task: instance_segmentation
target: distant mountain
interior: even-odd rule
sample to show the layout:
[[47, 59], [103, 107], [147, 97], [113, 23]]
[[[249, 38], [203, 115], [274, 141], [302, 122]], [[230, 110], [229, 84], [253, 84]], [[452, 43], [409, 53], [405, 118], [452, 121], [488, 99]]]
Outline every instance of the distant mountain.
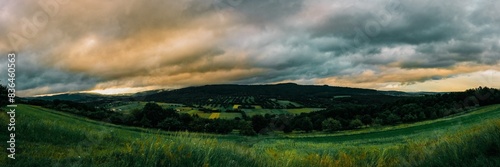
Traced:
[[339, 95], [349, 95], [372, 94], [378, 94], [377, 90], [369, 89], [354, 88], [342, 87], [322, 86], [310, 85], [300, 85], [293, 83], [283, 83], [285, 84], [265, 85], [209, 85], [194, 87], [188, 87], [186, 88], [163, 92], [156, 94], [151, 95], [154, 96], [171, 95], [180, 94], [188, 94], [213, 95], [246, 96], [291, 96], [298, 95], [302, 96], [305, 95], [309, 96], [326, 95], [332, 96]]
[[210, 85], [190, 87], [169, 91], [165, 91], [149, 95], [145, 97], [145, 100], [152, 101], [160, 101], [184, 103], [194, 101], [202, 101], [203, 99], [214, 98], [222, 96], [248, 96], [261, 97], [285, 99], [307, 99], [328, 98], [332, 98], [336, 96], [357, 95], [385, 95], [377, 90], [370, 89], [354, 88], [345, 87], [309, 85], [300, 85], [293, 83], [283, 83], [285, 84], [263, 85], [233, 85], [229, 84], [223, 85]]
[[149, 90], [151, 91], [146, 91], [142, 92], [125, 94], [111, 95], [107, 95], [95, 93], [68, 93], [53, 95], [42, 96], [30, 97], [24, 97], [24, 99], [33, 100], [33, 99], [40, 100], [49, 100], [47, 101], [60, 100], [70, 101], [85, 102], [105, 101], [120, 100], [130, 100], [128, 101], [144, 100], [144, 97], [154, 94], [160, 93], [168, 90]]
[[369, 102], [377, 102], [394, 99], [398, 97], [419, 96], [432, 93], [428, 92], [416, 93], [411, 93], [396, 91], [379, 91], [372, 89], [354, 88], [323, 85], [300, 85], [293, 83], [284, 83], [282, 84], [256, 85], [244, 85], [226, 84], [214, 85], [196, 86], [173, 90], [154, 90], [135, 93], [131, 94], [113, 95], [106, 95], [90, 93], [73, 93], [61, 94], [50, 96], [30, 97], [25, 99], [50, 100], [62, 100], [82, 102], [100, 102], [104, 103], [121, 100], [128, 101], [146, 101], [169, 102], [188, 104], [199, 103], [203, 103], [211, 99], [222, 99], [232, 97], [248, 97], [253, 96], [258, 103], [265, 103], [264, 100], [277, 99], [288, 100], [310, 104], [317, 103], [317, 104], [328, 103], [333, 98], [345, 98], [336, 100], [343, 100], [341, 101], [355, 100], [360, 103]]
[[410, 92], [394, 91], [378, 91], [381, 93], [385, 95], [396, 96], [417, 96], [432, 95], [439, 94], [448, 93], [450, 92]]
[[[56, 100], [77, 101], [84, 102], [90, 101], [94, 101], [106, 99], [111, 97], [111, 96], [99, 94], [89, 93], [65, 93], [67, 94], [62, 94], [43, 96], [31, 97], [27, 97], [24, 99], [28, 99], [47, 100], [51, 101]], [[118, 96], [113, 96], [116, 97]]]

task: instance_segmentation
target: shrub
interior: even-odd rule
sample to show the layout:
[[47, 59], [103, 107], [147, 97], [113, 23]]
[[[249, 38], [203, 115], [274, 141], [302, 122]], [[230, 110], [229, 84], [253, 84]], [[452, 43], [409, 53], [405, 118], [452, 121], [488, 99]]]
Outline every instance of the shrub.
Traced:
[[364, 125], [361, 120], [357, 119], [353, 119], [355, 120], [351, 120], [349, 124], [349, 127], [352, 128], [358, 128], [363, 126]]
[[341, 129], [342, 127], [341, 122], [337, 120], [332, 118], [329, 118], [325, 120], [322, 123], [323, 129], [329, 131], [336, 131]]

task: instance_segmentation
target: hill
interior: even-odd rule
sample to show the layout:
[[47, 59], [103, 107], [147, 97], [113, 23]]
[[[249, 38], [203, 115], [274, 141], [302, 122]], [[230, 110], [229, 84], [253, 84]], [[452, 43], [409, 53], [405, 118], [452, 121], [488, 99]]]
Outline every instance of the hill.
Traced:
[[[24, 98], [28, 100], [49, 100], [47, 101], [60, 100], [73, 101], [85, 103], [98, 104], [110, 103], [114, 101], [150, 101], [174, 103], [203, 106], [206, 105], [213, 105], [224, 106], [230, 109], [234, 104], [249, 105], [258, 105], [264, 108], [272, 109], [279, 108], [290, 108], [305, 107], [318, 108], [327, 107], [327, 105], [336, 102], [351, 102], [363, 104], [369, 104], [389, 102], [394, 101], [401, 98], [413, 96], [419, 96], [419, 94], [412, 94], [403, 92], [387, 91], [379, 91], [371, 89], [353, 88], [345, 87], [309, 85], [300, 85], [293, 83], [283, 83], [285, 84], [262, 85], [233, 85], [229, 84], [221, 85], [210, 85], [190, 87], [173, 90], [153, 90], [131, 94], [113, 95], [107, 95], [88, 93], [68, 93], [49, 96], [30, 97]], [[276, 100], [288, 100], [291, 105], [281, 103]]]
[[[252, 104], [261, 105], [271, 109], [276, 100], [287, 100], [298, 103], [307, 107], [325, 107], [325, 104], [332, 103], [332, 99], [347, 97], [358, 101], [361, 103], [377, 103], [383, 101], [392, 101], [400, 97], [387, 95], [388, 93], [371, 89], [353, 88], [346, 87], [307, 85], [300, 85], [292, 83], [283, 83], [285, 84], [263, 85], [210, 85], [191, 87], [147, 95], [144, 99], [148, 101], [169, 102], [187, 104], [219, 104], [223, 105], [231, 103], [234, 104]], [[251, 101], [238, 101], [239, 98], [251, 98]], [[400, 92], [398, 96], [406, 93]]]
[[300, 96], [309, 96], [313, 97], [330, 96], [330, 97], [342, 95], [377, 95], [381, 94], [377, 91], [372, 89], [351, 88], [345, 87], [321, 86], [311, 85], [300, 85], [293, 83], [283, 83], [285, 84], [263, 85], [209, 85], [193, 87], [189, 87], [150, 95], [150, 97], [161, 96], [167, 97], [170, 95], [176, 94], [183, 95], [187, 94], [200, 95], [212, 95], [235, 96], [262, 96], [277, 97]]
[[63, 94], [51, 95], [43, 96], [31, 97], [27, 97], [24, 99], [35, 100], [33, 99], [42, 100], [50, 100], [48, 101], [57, 100], [75, 101], [86, 102], [91, 101], [104, 100], [110, 98], [115, 98], [120, 96], [110, 96], [98, 94], [90, 93], [65, 93]]

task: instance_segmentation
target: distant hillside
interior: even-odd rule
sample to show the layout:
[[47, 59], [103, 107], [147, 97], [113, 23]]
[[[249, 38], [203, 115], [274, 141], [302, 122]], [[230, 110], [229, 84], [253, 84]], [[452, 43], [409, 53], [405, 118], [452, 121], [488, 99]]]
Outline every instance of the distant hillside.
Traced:
[[114, 95], [106, 95], [94, 93], [69, 93], [53, 95], [44, 96], [30, 97], [26, 97], [23, 99], [34, 100], [46, 100], [50, 101], [57, 100], [74, 101], [83, 102], [107, 101], [118, 100], [127, 100], [131, 101], [140, 100], [144, 100], [144, 97], [162, 92], [167, 90], [149, 90], [151, 91], [146, 91], [142, 92], [126, 94]]
[[267, 99], [283, 99], [310, 104], [311, 103], [323, 103], [328, 101], [318, 101], [321, 99], [330, 99], [341, 96], [344, 97], [358, 96], [369, 97], [367, 96], [376, 97], [390, 97], [382, 92], [376, 90], [370, 89], [352, 88], [344, 87], [308, 85], [300, 85], [292, 83], [284, 83], [286, 84], [264, 85], [210, 85], [191, 87], [169, 91], [160, 92], [158, 93], [145, 96], [145, 100], [151, 101], [172, 102], [188, 104], [195, 102], [203, 103], [208, 100], [212, 99], [216, 99], [220, 97], [240, 97], [251, 96], [256, 98], [256, 101]]
[[109, 96], [99, 94], [83, 93], [66, 93], [68, 94], [62, 94], [45, 96], [31, 97], [27, 97], [26, 99], [48, 100], [52, 101], [53, 100], [57, 100], [76, 101], [83, 101], [81, 102], [91, 101], [102, 100], [108, 98]]
[[355, 88], [341, 87], [323, 86], [307, 85], [300, 85], [292, 83], [285, 83], [287, 84], [263, 85], [209, 85], [194, 87], [189, 87], [181, 89], [171, 91], [163, 92], [156, 94], [152, 94], [152, 96], [162, 95], [181, 94], [192, 94], [215, 95], [238, 96], [294, 96], [298, 95], [303, 96], [324, 96], [347, 95], [368, 95], [379, 94], [376, 90], [368, 89]]
[[[108, 95], [85, 93], [72, 93], [49, 96], [33, 97], [26, 98], [26, 99], [47, 100], [62, 100], [82, 102], [105, 103], [115, 101], [146, 101], [169, 102], [188, 104], [199, 104], [216, 103], [209, 101], [218, 99], [219, 100], [232, 99], [232, 97], [253, 97], [254, 101], [248, 103], [261, 104], [273, 99], [289, 100], [312, 106], [324, 106], [324, 104], [331, 103], [331, 98], [344, 98], [336, 101], [363, 103], [377, 103], [397, 99], [397, 97], [412, 96], [419, 96], [419, 94], [391, 91], [380, 91], [369, 89], [342, 87], [322, 85], [300, 85], [293, 83], [282, 83], [284, 84], [260, 85], [236, 85], [230, 84], [214, 85], [196, 86], [173, 90], [152, 90], [133, 94], [117, 95]], [[229, 102], [219, 102], [219, 104], [225, 104]], [[235, 100], [233, 103], [237, 103]]]

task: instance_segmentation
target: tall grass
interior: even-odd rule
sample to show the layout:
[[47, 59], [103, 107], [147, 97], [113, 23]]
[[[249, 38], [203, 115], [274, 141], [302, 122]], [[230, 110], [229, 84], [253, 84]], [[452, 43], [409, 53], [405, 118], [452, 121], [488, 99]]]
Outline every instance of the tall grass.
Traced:
[[[354, 166], [500, 166], [500, 120], [487, 121], [471, 126], [458, 128], [435, 136], [426, 136], [407, 138], [403, 141], [387, 144], [378, 145], [374, 144], [334, 143], [297, 142], [293, 140], [264, 140], [251, 146], [204, 135], [180, 132], [167, 136], [161, 133], [149, 133], [131, 132], [125, 129], [95, 125], [72, 119], [66, 119], [62, 117], [53, 117], [32, 111], [22, 111], [19, 115], [18, 130], [18, 150], [16, 160], [7, 159], [4, 153], [0, 159], [0, 166], [117, 166], [121, 167], [150, 166], [259, 166], [267, 167], [282, 166], [308, 167], [313, 166], [341, 166], [345, 167]], [[0, 124], [7, 124], [7, 116], [4, 114], [0, 114]], [[2, 139], [8, 134], [4, 131], [0, 131]]]

